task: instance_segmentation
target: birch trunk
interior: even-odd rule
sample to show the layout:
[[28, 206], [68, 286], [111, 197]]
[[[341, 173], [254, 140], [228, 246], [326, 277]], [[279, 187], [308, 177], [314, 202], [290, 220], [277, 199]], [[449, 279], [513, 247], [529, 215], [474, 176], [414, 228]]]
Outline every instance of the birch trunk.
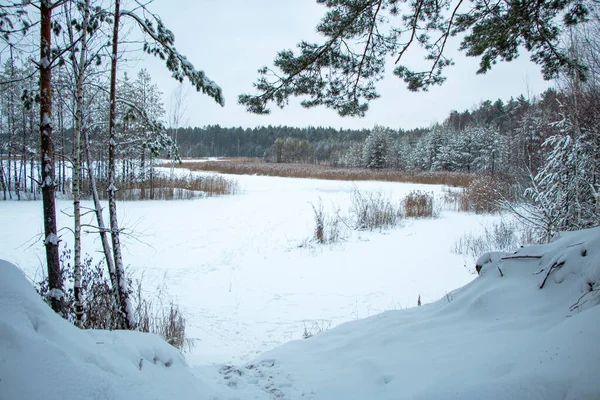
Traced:
[[116, 81], [118, 49], [118, 39], [120, 15], [120, 0], [115, 0], [114, 24], [111, 60], [110, 104], [109, 123], [108, 182], [108, 195], [110, 226], [113, 255], [115, 266], [115, 274], [117, 285], [115, 289], [119, 291], [120, 305], [120, 309], [123, 316], [124, 328], [132, 330], [135, 326], [135, 320], [130, 302], [128, 289], [122, 258], [120, 240], [120, 231], [118, 223], [116, 200], [116, 149], [117, 145], [115, 128], [116, 110]]
[[119, 308], [121, 303], [118, 289], [119, 285], [116, 276], [115, 266], [112, 254], [110, 243], [108, 236], [108, 230], [105, 225], [102, 212], [102, 208], [96, 182], [95, 175], [93, 169], [93, 163], [91, 156], [90, 145], [87, 130], [82, 130], [83, 142], [83, 151], [85, 155], [91, 190], [94, 206], [94, 211], [95, 213], [104, 254], [109, 275], [113, 289], [113, 294], [115, 298], [115, 303]]
[[76, 104], [75, 127], [73, 135], [73, 172], [72, 185], [74, 213], [74, 286], [75, 308], [77, 323], [80, 326], [84, 309], [81, 299], [81, 214], [80, 206], [81, 188], [81, 136], [83, 112], [83, 86], [87, 48], [87, 32], [89, 16], [89, 0], [85, 0], [83, 14], [81, 44], [79, 63], [77, 65]]

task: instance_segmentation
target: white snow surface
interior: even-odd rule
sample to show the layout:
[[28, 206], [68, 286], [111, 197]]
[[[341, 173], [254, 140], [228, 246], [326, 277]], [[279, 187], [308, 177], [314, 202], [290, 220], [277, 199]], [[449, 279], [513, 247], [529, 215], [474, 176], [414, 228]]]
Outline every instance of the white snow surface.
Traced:
[[[343, 214], [348, 210], [354, 185], [364, 192], [381, 192], [398, 202], [411, 190], [423, 190], [441, 195], [442, 186], [404, 184], [385, 182], [348, 182], [254, 176], [230, 176], [239, 181], [242, 191], [239, 195], [187, 201], [118, 202], [119, 226], [125, 229], [123, 256], [127, 269], [137, 278], [143, 275], [144, 287], [150, 296], [156, 288], [164, 285], [182, 307], [187, 319], [187, 332], [196, 344], [186, 358], [191, 365], [204, 365], [212, 363], [245, 363], [262, 353], [290, 340], [302, 338], [304, 327], [331, 326], [376, 314], [386, 310], [416, 306], [419, 294], [424, 303], [434, 301], [474, 278], [472, 262], [450, 252], [455, 240], [468, 231], [475, 232], [499, 216], [483, 216], [447, 211], [438, 219], [406, 220], [401, 227], [381, 232], [355, 232], [345, 241], [335, 245], [301, 247], [313, 234], [315, 225], [311, 203], [317, 204], [321, 198], [325, 210], [340, 208]], [[36, 202], [0, 202], [0, 257], [17, 265], [31, 278], [39, 280], [43, 272], [44, 249], [40, 234], [43, 230], [41, 204]], [[57, 214], [61, 245], [71, 245], [72, 201], [58, 200]], [[96, 234], [84, 234], [90, 228], [83, 228], [83, 251], [100, 260], [101, 243]], [[95, 225], [90, 213], [82, 221]], [[84, 201], [81, 208], [92, 207], [92, 202]], [[105, 207], [105, 223], [109, 218]]]
[[[264, 375], [275, 376], [264, 384], [281, 391], [286, 398], [343, 399], [600, 399], [600, 291], [600, 227], [591, 230], [568, 233], [550, 245], [526, 247], [509, 256], [542, 256], [538, 259], [528, 258], [495, 259], [484, 265], [480, 277], [435, 303], [402, 311], [390, 311], [360, 321], [350, 322], [307, 340], [292, 342], [261, 356], [254, 364], [259, 365], [266, 360], [274, 366]], [[253, 382], [255, 373], [246, 369], [237, 380], [240, 387]], [[563, 261], [564, 265], [551, 273], [543, 289], [538, 288], [549, 268]]]
[[137, 332], [119, 331], [80, 330], [58, 316], [44, 303], [20, 270], [7, 262], [0, 259], [0, 399], [171, 399], [214, 399], [217, 392], [215, 383], [207, 383], [205, 378], [194, 375], [186, 365], [183, 355], [156, 336]]
[[[564, 234], [550, 245], [524, 247], [515, 254], [493, 252], [480, 257], [481, 275], [475, 278], [461, 257], [449, 253], [454, 241], [466, 231], [475, 231], [494, 218], [444, 211], [440, 219], [406, 221], [403, 227], [383, 232], [354, 232], [344, 243], [328, 246], [299, 247], [314, 229], [311, 204], [322, 198], [324, 207], [346, 209], [352, 188], [350, 183], [263, 177], [238, 177], [244, 190], [242, 195], [193, 201], [118, 203], [123, 225], [139, 232], [135, 238], [124, 236], [129, 270], [145, 276], [146, 288], [165, 283], [186, 311], [190, 336], [197, 338], [194, 350], [185, 357], [153, 335], [130, 332], [81, 331], [59, 318], [39, 299], [21, 272], [7, 262], [0, 262], [0, 399], [284, 399], [600, 399], [600, 285], [600, 228]], [[0, 202], [0, 255], [33, 276], [43, 256], [41, 204], [32, 202]], [[356, 186], [365, 191], [379, 190], [401, 199], [409, 190], [422, 189], [439, 193], [440, 187], [360, 181]], [[323, 325], [331, 321], [332, 328], [306, 340], [297, 340], [314, 321]], [[84, 239], [84, 250], [101, 247], [91, 234]], [[70, 226], [71, 219], [59, 213], [59, 226]], [[551, 266], [556, 266], [541, 290], [539, 286]], [[425, 306], [403, 309], [415, 305], [419, 293]], [[71, 202], [59, 201], [59, 208], [68, 210]]]
[[[242, 366], [209, 367], [190, 369], [181, 354], [153, 335], [134, 332], [81, 331], [54, 314], [39, 298], [20, 270], [8, 262], [0, 261], [0, 398], [5, 399], [189, 399], [596, 399], [600, 398], [600, 297], [597, 290], [600, 282], [600, 228], [564, 235], [552, 244], [523, 248], [512, 256], [536, 256], [541, 258], [499, 259], [485, 264], [478, 278], [435, 303], [409, 309], [389, 311], [366, 319], [349, 322], [306, 340], [294, 341], [271, 351]], [[565, 262], [551, 273], [543, 289], [539, 286], [548, 269], [557, 263]]]

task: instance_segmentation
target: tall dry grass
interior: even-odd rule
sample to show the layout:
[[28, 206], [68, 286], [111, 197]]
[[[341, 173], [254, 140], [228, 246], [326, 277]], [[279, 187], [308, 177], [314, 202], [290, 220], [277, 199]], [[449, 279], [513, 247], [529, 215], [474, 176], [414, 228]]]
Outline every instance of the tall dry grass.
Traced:
[[510, 201], [514, 196], [515, 185], [510, 177], [506, 176], [499, 176], [481, 175], [476, 178], [467, 186], [464, 189], [460, 195], [459, 202], [459, 211], [471, 211], [477, 213], [494, 213], [501, 210], [501, 205], [503, 201]]
[[425, 172], [405, 171], [389, 169], [377, 170], [365, 168], [337, 167], [309, 164], [268, 163], [261, 159], [243, 158], [233, 158], [216, 161], [196, 162], [186, 162], [175, 166], [179, 168], [185, 168], [194, 171], [208, 171], [238, 175], [259, 175], [285, 177], [356, 181], [363, 180], [371, 180], [426, 184], [437, 184], [458, 187], [466, 187], [475, 179], [475, 174], [448, 172]]
[[419, 191], [412, 191], [403, 199], [404, 213], [406, 218], [431, 218], [435, 216], [434, 209], [434, 196], [430, 193]]
[[[116, 192], [117, 200], [124, 201], [153, 200], [181, 200], [201, 198], [235, 194], [239, 192], [239, 185], [237, 181], [218, 175], [197, 176], [191, 174], [186, 177], [171, 177], [158, 176], [150, 180], [141, 181], [139, 180], [119, 180], [117, 186], [119, 190]], [[83, 181], [82, 193], [89, 193], [88, 181]], [[102, 200], [106, 200], [108, 193], [104, 190], [99, 190], [99, 195]], [[97, 182], [99, 188], [103, 188], [108, 186], [108, 181], [102, 180]]]

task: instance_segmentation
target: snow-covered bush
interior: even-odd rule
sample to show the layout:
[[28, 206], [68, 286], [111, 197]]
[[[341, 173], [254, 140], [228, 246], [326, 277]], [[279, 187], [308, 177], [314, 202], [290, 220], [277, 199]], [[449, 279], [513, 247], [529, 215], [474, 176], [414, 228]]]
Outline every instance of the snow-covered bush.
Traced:
[[482, 233], [477, 235], [470, 232], [465, 234], [455, 242], [452, 252], [456, 254], [463, 255], [474, 261], [478, 259], [482, 254], [493, 251], [513, 251], [522, 246], [534, 243], [534, 238], [531, 230], [521, 224], [501, 220], [486, 227], [485, 227]]
[[567, 115], [557, 124], [561, 133], [549, 137], [543, 144], [550, 149], [538, 174], [530, 175], [530, 185], [525, 191], [525, 202], [521, 206], [507, 206], [520, 220], [538, 232], [539, 239], [548, 243], [559, 232], [589, 228], [600, 225], [600, 177], [599, 134], [597, 129], [579, 126], [573, 122], [574, 117]]
[[310, 324], [304, 323], [303, 331], [302, 335], [303, 339], [308, 339], [314, 336], [324, 332], [330, 329], [332, 324], [332, 320], [318, 320], [316, 321], [312, 321]]

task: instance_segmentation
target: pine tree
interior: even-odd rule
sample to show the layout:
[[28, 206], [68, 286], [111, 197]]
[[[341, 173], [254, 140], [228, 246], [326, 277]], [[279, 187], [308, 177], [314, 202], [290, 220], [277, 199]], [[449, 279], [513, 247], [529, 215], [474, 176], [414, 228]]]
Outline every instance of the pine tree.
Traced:
[[363, 150], [363, 160], [362, 162], [363, 166], [370, 168], [379, 169], [386, 168], [393, 148], [392, 149], [391, 131], [387, 128], [379, 126], [375, 126], [367, 138]]
[[[315, 30], [325, 38], [322, 43], [299, 42], [297, 52], [290, 50], [280, 51], [273, 62], [278, 71], [263, 66], [259, 71], [259, 79], [254, 85], [258, 92], [254, 95], [244, 94], [237, 99], [250, 112], [262, 114], [269, 112], [269, 102], [283, 108], [293, 96], [309, 97], [301, 102], [304, 107], [325, 106], [333, 109], [343, 116], [365, 116], [369, 102], [379, 97], [375, 84], [385, 76], [386, 57], [394, 58], [396, 65], [393, 73], [404, 80], [410, 90], [426, 90], [430, 87], [445, 82], [444, 69], [454, 63], [448, 55], [449, 38], [463, 34], [459, 49], [465, 51], [468, 56], [480, 57], [479, 73], [486, 73], [498, 60], [510, 61], [517, 57], [522, 47], [528, 48], [532, 61], [540, 64], [545, 78], [551, 79], [564, 69], [585, 76], [586, 69], [559, 46], [561, 30], [586, 21], [590, 5], [578, 0], [552, 1], [502, 1], [491, 3], [486, 0], [474, 0], [470, 2], [442, 0], [416, 0], [409, 3], [395, 0], [318, 0], [329, 8]], [[423, 70], [414, 70], [401, 63], [407, 51], [415, 45], [425, 50], [427, 65]]]

